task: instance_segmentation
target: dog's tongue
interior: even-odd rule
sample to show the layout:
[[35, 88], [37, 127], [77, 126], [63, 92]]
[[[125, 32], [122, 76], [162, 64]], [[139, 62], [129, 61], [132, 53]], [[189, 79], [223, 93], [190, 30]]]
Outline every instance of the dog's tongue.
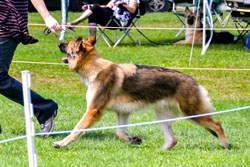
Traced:
[[64, 57], [63, 59], [62, 57], [62, 61], [67, 64], [68, 62], [68, 57]]

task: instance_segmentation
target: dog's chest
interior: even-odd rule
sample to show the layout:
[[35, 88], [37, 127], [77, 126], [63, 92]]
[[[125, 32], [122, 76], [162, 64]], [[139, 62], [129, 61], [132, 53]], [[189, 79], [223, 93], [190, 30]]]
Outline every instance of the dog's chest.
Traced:
[[81, 82], [88, 88], [96, 77], [96, 75], [93, 75], [89, 77], [84, 77], [80, 74], [78, 72], [78, 76]]

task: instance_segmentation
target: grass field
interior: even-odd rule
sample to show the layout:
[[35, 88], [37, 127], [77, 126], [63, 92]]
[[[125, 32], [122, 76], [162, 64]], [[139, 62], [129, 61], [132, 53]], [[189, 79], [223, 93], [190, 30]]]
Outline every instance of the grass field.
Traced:
[[[214, 116], [223, 126], [228, 139], [234, 148], [227, 150], [221, 148], [219, 141], [202, 128], [186, 121], [177, 121], [172, 125], [179, 144], [171, 151], [161, 149], [164, 141], [163, 134], [157, 124], [129, 128], [130, 135], [140, 136], [143, 140], [142, 145], [131, 145], [119, 140], [114, 129], [110, 130], [90, 132], [83, 136], [77, 141], [66, 148], [56, 149], [52, 146], [53, 141], [61, 140], [68, 134], [54, 135], [48, 138], [36, 137], [35, 142], [38, 166], [43, 167], [70, 167], [89, 166], [93, 167], [106, 166], [119, 167], [188, 166], [192, 167], [199, 166], [229, 167], [250, 166], [250, 109]], [[80, 82], [76, 74], [69, 71], [68, 66], [58, 65], [27, 64], [17, 63], [12, 63], [10, 74], [21, 81], [21, 70], [30, 70], [32, 78], [32, 88], [45, 97], [54, 99], [59, 105], [59, 112], [57, 117], [54, 131], [71, 130], [81, 118], [85, 111], [86, 107], [85, 95], [86, 89]], [[152, 44], [143, 38], [141, 46], [133, 46], [127, 37], [118, 48], [108, 48], [102, 39], [97, 41], [97, 49], [100, 55], [109, 60], [119, 63], [131, 63], [162, 66], [163, 67], [188, 67], [191, 46], [159, 45]], [[246, 106], [250, 106], [250, 71], [226, 71], [204, 70], [179, 70], [192, 76], [207, 89], [212, 102], [216, 111]], [[250, 52], [244, 49], [244, 39], [237, 44], [223, 45], [211, 45], [205, 55], [201, 55], [201, 45], [194, 46], [194, 50], [191, 67], [246, 69], [250, 67]], [[36, 26], [29, 26], [30, 33], [39, 39], [39, 43], [32, 45], [19, 45], [14, 60], [19, 61], [46, 62], [55, 62], [60, 63], [63, 56], [57, 47], [59, 43], [58, 39], [52, 35], [44, 37], [42, 33], [44, 27]], [[0, 119], [3, 131], [0, 135], [0, 140], [25, 135], [25, 124], [23, 108], [0, 95]], [[17, 167], [28, 166], [28, 161], [26, 139], [0, 144], [0, 167]], [[142, 27], [183, 27], [177, 18], [171, 13], [149, 13], [141, 18]], [[184, 37], [184, 34], [175, 39], [176, 30], [142, 30], [153, 41], [165, 43], [172, 43]], [[142, 122], [155, 120], [153, 111], [136, 113], [131, 116], [130, 123]], [[111, 126], [116, 124], [115, 114], [107, 111], [102, 120], [93, 127]], [[29, 23], [43, 23], [39, 15], [32, 12], [29, 17]], [[88, 29], [77, 28], [74, 36], [88, 37]], [[81, 13], [69, 13], [69, 20], [76, 18]], [[60, 20], [60, 12], [51, 12], [53, 16]], [[35, 119], [36, 133], [41, 130]], [[66, 42], [72, 39], [71, 35], [66, 35]], [[226, 27], [234, 27], [231, 20]], [[134, 29], [131, 34], [136, 37]], [[238, 31], [231, 31], [236, 35]]]

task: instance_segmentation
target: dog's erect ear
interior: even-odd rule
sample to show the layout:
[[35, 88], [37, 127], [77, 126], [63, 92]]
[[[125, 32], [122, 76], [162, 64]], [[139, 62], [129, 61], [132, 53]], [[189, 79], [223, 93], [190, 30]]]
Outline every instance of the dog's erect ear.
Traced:
[[77, 43], [83, 40], [83, 38], [81, 36], [77, 38], [79, 39], [76, 40]]
[[87, 41], [91, 44], [94, 45], [96, 42], [96, 35], [92, 35], [94, 36], [90, 36]]
[[[198, 8], [198, 13], [199, 11], [198, 15], [200, 15], [201, 11], [201, 8]], [[197, 10], [196, 9], [196, 11], [197, 11]]]
[[198, 17], [200, 17], [201, 13], [201, 8], [196, 8], [195, 12], [194, 12], [196, 16], [197, 13], [197, 9], [198, 11]]
[[185, 11], [186, 15], [187, 13], [191, 13], [190, 9], [187, 7], [186, 6]]
[[83, 40], [82, 36], [81, 38], [80, 36], [76, 41], [76, 45], [75, 49], [76, 47], [76, 52], [82, 51], [84, 47]]

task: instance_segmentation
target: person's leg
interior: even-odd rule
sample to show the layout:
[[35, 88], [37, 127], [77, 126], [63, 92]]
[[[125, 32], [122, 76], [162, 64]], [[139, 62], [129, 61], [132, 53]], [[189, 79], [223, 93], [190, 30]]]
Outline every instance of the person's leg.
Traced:
[[[23, 105], [23, 103], [22, 84], [18, 81], [11, 77], [8, 73], [9, 69], [14, 53], [15, 50], [18, 44], [14, 39], [8, 38], [0, 38], [0, 65], [1, 63], [0, 70], [0, 94], [1, 94], [6, 97], [13, 101]], [[34, 114], [40, 124], [44, 124], [48, 119], [50, 119], [58, 108], [58, 105], [53, 100], [49, 99], [45, 99], [41, 96], [35, 92], [31, 90], [31, 98], [34, 110]]]
[[[101, 26], [106, 26], [106, 25], [109, 21], [111, 18], [113, 14], [113, 13], [112, 9], [108, 8], [101, 8], [100, 6], [96, 5], [95, 5], [89, 9], [93, 12], [91, 16], [90, 14], [88, 21], [89, 19], [88, 23], [89, 21], [88, 25], [90, 26], [89, 28], [89, 32], [90, 36], [92, 36], [96, 34], [96, 30], [95, 26], [98, 24], [103, 25]], [[111, 21], [111, 24], [108, 25], [111, 26], [113, 25]]]
[[88, 23], [89, 27], [89, 35], [92, 36], [96, 35], [96, 31], [97, 31], [95, 27], [98, 25], [95, 23]]
[[92, 12], [93, 13], [91, 9], [88, 9], [84, 11], [80, 17], [75, 20], [71, 22], [70, 21], [70, 25], [76, 25], [87, 19], [91, 14], [92, 16]]

